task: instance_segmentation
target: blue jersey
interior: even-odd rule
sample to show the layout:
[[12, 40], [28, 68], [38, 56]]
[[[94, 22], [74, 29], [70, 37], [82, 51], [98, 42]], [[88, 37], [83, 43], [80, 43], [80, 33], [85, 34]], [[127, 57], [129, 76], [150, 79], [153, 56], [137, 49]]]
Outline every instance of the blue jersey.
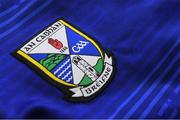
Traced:
[[[180, 63], [179, 59], [180, 43], [180, 1], [176, 0], [166, 1], [159, 0], [151, 1], [118, 1], [92, 0], [88, 1], [78, 0], [74, 1], [66, 0], [61, 1], [55, 0], [0, 0], [0, 90], [0, 118], [88, 118], [92, 119], [99, 118], [109, 119], [118, 118], [180, 118]], [[44, 80], [43, 78], [25, 64], [14, 57], [12, 54], [20, 46], [41, 32], [46, 27], [50, 25], [59, 18], [64, 19], [93, 38], [105, 49], [109, 51], [113, 54], [115, 61], [114, 67], [117, 68], [113, 78], [106, 88], [96, 98], [86, 102], [78, 102], [78, 103], [67, 101], [63, 98], [64, 94], [58, 89]], [[70, 66], [70, 57], [64, 58], [66, 64], [61, 64], [53, 71], [56, 76], [63, 78], [71, 83], [75, 83], [78, 81], [73, 81], [73, 72]], [[62, 52], [69, 48], [61, 43], [59, 39], [51, 39], [48, 42], [58, 50], [63, 48]], [[82, 67], [85, 74], [86, 66], [90, 66], [89, 74], [95, 75], [94, 79], [100, 76], [95, 71], [92, 65], [87, 64]], [[59, 69], [65, 67], [67, 70], [62, 75], [62, 69]], [[87, 49], [90, 55], [94, 48]], [[45, 56], [32, 56], [38, 59]], [[74, 47], [75, 52], [81, 50]], [[48, 59], [43, 59], [43, 64]], [[98, 61], [98, 57], [93, 59]], [[65, 56], [56, 56], [60, 58]], [[82, 56], [83, 60], [87, 58]]]

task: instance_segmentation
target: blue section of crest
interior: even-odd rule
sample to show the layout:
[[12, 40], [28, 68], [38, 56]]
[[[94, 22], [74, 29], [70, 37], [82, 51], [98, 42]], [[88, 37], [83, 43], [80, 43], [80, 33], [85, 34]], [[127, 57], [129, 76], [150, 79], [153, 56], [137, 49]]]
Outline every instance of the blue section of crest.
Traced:
[[48, 54], [28, 54], [37, 61], [40, 61], [42, 59], [47, 58]]
[[70, 54], [74, 55], [72, 54], [87, 55], [91, 55], [100, 56], [99, 52], [96, 48], [91, 42], [87, 40], [83, 37], [72, 30], [66, 27], [66, 32], [69, 45], [70, 53]]
[[53, 74], [62, 80], [67, 81], [65, 82], [72, 83], [73, 84], [72, 69], [70, 57], [68, 56], [67, 58], [63, 60], [60, 64], [55, 67], [52, 71]]

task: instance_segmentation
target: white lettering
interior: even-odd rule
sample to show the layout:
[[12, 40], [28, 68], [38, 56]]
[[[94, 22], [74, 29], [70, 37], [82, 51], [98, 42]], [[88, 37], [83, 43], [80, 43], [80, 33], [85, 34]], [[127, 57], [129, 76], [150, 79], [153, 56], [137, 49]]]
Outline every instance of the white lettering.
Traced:
[[76, 43], [76, 45], [72, 47], [73, 52], [78, 53], [82, 50], [80, 49], [82, 49], [90, 42], [80, 41], [78, 42], [80, 43]]

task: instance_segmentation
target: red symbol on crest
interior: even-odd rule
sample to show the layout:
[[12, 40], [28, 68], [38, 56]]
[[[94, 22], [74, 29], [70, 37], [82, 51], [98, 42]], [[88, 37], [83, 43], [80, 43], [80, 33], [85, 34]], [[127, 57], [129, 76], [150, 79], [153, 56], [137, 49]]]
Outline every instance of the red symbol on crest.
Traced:
[[54, 40], [53, 38], [49, 38], [48, 41], [48, 43], [54, 47], [55, 48], [59, 50], [63, 47], [63, 44], [57, 39]]

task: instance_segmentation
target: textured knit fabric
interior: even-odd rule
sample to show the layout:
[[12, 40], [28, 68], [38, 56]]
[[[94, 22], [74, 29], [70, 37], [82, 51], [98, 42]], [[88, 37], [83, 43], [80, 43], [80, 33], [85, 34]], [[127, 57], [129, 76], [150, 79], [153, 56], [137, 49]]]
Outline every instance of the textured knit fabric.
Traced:
[[[180, 0], [137, 0], [133, 1], [129, 0], [0, 0], [0, 118], [180, 118], [180, 53]], [[21, 62], [10, 54], [30, 39], [44, 28], [59, 18], [66, 20], [97, 40], [103, 47], [103, 48], [112, 52], [116, 60], [116, 73], [112, 81], [99, 96], [87, 103], [72, 103], [63, 99], [64, 93], [59, 90], [42, 78], [26, 65]]]

